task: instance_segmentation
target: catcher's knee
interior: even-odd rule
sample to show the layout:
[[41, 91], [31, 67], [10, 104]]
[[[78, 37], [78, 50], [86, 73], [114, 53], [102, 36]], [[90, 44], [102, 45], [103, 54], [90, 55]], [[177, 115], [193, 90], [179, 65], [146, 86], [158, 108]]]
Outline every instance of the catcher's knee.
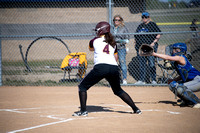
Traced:
[[182, 84], [180, 84], [175, 81], [174, 81], [169, 84], [169, 88], [173, 93], [177, 95], [182, 96], [185, 91], [186, 91], [187, 87]]
[[187, 87], [183, 85], [179, 85], [177, 88], [177, 94], [181, 96], [183, 96], [184, 92], [186, 91]]
[[178, 86], [178, 83], [175, 81], [174, 81], [169, 84], [169, 88], [174, 94]]

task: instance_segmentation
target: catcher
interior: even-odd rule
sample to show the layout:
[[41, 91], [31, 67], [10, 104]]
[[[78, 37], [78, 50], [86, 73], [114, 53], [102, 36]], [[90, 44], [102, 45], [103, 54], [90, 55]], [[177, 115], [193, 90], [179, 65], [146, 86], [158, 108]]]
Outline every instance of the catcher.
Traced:
[[147, 45], [142, 45], [140, 48], [140, 52], [141, 56], [154, 56], [167, 60], [172, 61], [174, 67], [179, 75], [179, 76], [173, 79], [170, 79], [168, 80], [169, 88], [172, 92], [180, 98], [181, 99], [177, 100], [177, 104], [181, 106], [185, 106], [192, 105], [193, 108], [200, 108], [200, 99], [192, 92], [195, 92], [200, 91], [200, 72], [191, 65], [187, 57], [186, 58], [187, 46], [185, 43], [176, 43], [172, 45], [173, 50], [172, 52], [172, 56], [153, 52], [153, 48], [151, 46]]

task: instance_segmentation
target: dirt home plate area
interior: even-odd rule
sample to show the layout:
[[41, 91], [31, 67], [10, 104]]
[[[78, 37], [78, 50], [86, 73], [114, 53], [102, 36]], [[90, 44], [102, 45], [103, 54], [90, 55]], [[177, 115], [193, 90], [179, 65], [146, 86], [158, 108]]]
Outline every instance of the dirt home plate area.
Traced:
[[[132, 109], [119, 98], [112, 93], [111, 88], [107, 87], [101, 87], [93, 86], [88, 92], [87, 108], [89, 113], [87, 117], [76, 117], [72, 116], [73, 112], [78, 111], [79, 107], [78, 90], [76, 86], [72, 87], [52, 87], [26, 86], [20, 87], [4, 86], [0, 88], [0, 132], [3, 133], [43, 133], [113, 133], [122, 133], [120, 132], [129, 133], [200, 133], [200, 128], [199, 124], [200, 120], [200, 109], [196, 109], [189, 107], [181, 107], [177, 106], [175, 97], [167, 87], [122, 87], [133, 99], [136, 104], [142, 111], [142, 115], [131, 114]], [[200, 96], [200, 93], [196, 93], [197, 96]]]

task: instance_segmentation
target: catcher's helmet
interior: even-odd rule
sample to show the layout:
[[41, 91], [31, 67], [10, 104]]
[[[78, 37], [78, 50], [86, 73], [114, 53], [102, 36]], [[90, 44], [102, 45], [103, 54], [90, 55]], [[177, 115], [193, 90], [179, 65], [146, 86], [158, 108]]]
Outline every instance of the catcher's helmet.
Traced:
[[110, 32], [110, 24], [104, 21], [100, 22], [96, 25], [95, 30], [97, 35], [99, 36], [104, 34]]
[[176, 43], [172, 45], [172, 48], [179, 48], [181, 51], [177, 53], [173, 54], [176, 55], [186, 54], [187, 50], [187, 45], [184, 43]]

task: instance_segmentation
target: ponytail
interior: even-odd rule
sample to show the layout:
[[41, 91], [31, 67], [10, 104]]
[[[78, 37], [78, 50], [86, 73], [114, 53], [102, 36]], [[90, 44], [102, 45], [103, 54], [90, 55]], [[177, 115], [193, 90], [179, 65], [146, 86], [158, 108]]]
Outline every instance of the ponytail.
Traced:
[[114, 48], [116, 44], [115, 40], [113, 36], [110, 32], [106, 33], [105, 34], [105, 42], [109, 44]]

